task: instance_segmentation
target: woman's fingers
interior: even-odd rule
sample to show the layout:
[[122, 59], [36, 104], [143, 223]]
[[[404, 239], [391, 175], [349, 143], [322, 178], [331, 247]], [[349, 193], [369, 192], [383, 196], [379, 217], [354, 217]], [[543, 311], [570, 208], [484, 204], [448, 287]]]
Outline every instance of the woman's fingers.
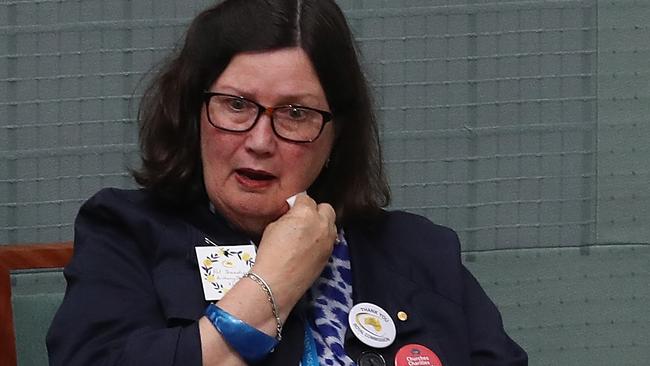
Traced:
[[336, 216], [333, 207], [326, 203], [318, 204], [306, 194], [302, 193], [297, 196], [293, 207], [284, 215], [274, 222], [268, 225], [262, 237], [258, 250], [255, 266], [273, 281], [276, 277], [284, 285], [289, 285], [291, 293], [296, 291], [298, 297], [306, 289], [321, 272], [331, 254], [336, 236]]
[[326, 203], [322, 203], [317, 205], [317, 209], [318, 213], [322, 220], [326, 222], [328, 227], [329, 227], [330, 233], [332, 237], [332, 241], [336, 240], [338, 231], [336, 225], [336, 216], [335, 211], [331, 205]]
[[330, 204], [326, 203], [322, 203], [317, 205], [317, 210], [320, 216], [328, 221], [328, 222], [333, 224], [335, 222], [336, 216], [335, 212], [333, 208]]
[[317, 205], [315, 201], [309, 196], [305, 193], [303, 192], [296, 195], [293, 207], [296, 208], [302, 207], [306, 207], [314, 209], [316, 209]]

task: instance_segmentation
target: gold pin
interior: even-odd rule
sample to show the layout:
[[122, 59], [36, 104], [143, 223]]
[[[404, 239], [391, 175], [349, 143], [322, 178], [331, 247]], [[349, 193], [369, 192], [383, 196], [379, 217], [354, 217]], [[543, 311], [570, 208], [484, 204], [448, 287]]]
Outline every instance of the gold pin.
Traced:
[[403, 311], [399, 311], [397, 314], [398, 319], [402, 321], [406, 321], [408, 318], [408, 317], [407, 313]]

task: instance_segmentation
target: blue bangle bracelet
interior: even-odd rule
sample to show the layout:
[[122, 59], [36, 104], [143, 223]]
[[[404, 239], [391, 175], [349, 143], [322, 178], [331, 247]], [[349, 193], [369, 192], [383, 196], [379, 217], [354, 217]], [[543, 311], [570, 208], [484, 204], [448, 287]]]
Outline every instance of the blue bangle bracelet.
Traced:
[[275, 338], [268, 335], [251, 326], [243, 321], [238, 319], [211, 302], [205, 310], [205, 315], [211, 322], [229, 345], [248, 363], [255, 363], [262, 360], [274, 349], [278, 342]]

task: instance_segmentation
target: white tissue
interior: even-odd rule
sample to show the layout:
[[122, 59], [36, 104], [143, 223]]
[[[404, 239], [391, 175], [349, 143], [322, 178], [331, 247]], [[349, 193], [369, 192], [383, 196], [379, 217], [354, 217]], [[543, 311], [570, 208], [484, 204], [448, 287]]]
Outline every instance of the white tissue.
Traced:
[[294, 205], [297, 197], [300, 193], [306, 193], [304, 192], [300, 192], [286, 199], [286, 201], [290, 208], [293, 208]]

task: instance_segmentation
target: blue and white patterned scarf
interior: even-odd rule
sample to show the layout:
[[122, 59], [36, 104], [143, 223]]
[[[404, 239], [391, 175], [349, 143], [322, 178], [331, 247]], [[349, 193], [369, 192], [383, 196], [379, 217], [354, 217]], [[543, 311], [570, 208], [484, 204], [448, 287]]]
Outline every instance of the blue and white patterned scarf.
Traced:
[[352, 366], [356, 364], [345, 352], [343, 345], [344, 336], [348, 327], [348, 315], [352, 305], [352, 279], [350, 259], [348, 247], [342, 230], [338, 237], [339, 241], [335, 245], [331, 256], [321, 275], [316, 281], [308, 293], [309, 305], [309, 324], [315, 343], [320, 365], [339, 365]]

